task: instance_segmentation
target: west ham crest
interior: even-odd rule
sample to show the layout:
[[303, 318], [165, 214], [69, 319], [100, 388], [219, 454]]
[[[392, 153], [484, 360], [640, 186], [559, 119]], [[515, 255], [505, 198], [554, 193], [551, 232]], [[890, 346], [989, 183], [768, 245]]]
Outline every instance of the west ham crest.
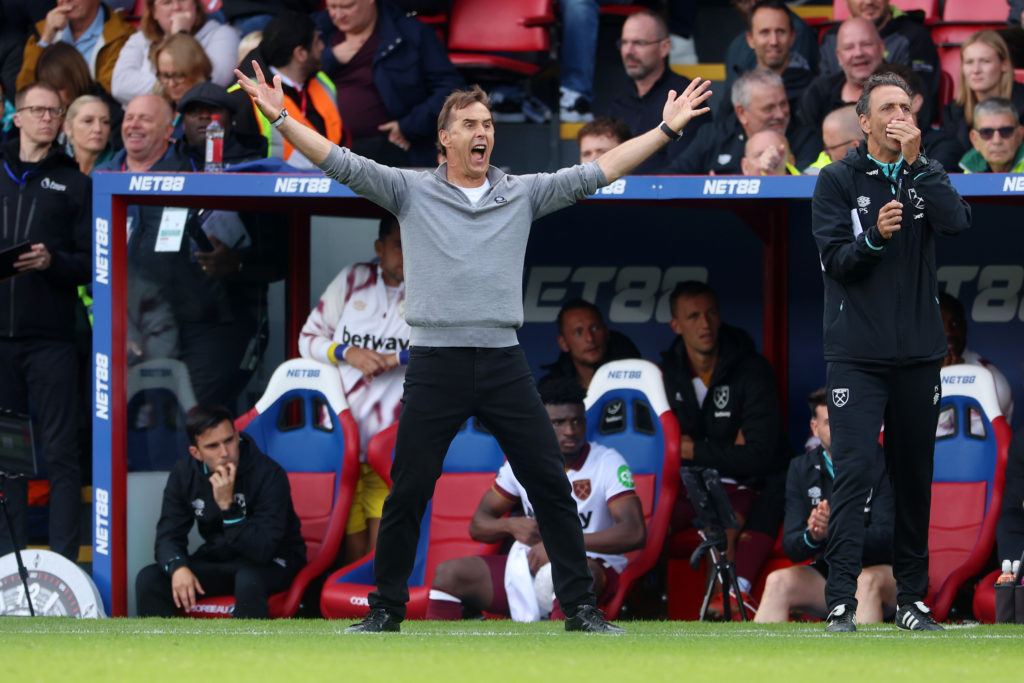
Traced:
[[573, 494], [578, 500], [583, 501], [589, 497], [592, 491], [591, 483], [589, 479], [581, 479], [573, 482]]
[[849, 399], [849, 388], [833, 388], [832, 393], [833, 405], [838, 408], [845, 406]]
[[718, 386], [713, 388], [713, 400], [715, 407], [719, 410], [724, 410], [728, 404], [730, 393], [729, 386]]

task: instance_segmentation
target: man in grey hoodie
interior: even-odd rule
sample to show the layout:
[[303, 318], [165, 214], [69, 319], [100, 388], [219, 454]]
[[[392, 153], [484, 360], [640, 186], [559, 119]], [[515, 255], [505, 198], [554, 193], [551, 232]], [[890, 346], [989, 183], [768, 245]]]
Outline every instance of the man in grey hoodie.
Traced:
[[515, 333], [523, 321], [521, 274], [530, 226], [535, 219], [577, 202], [624, 175], [670, 141], [679, 140], [682, 128], [693, 118], [707, 112], [708, 83], [695, 78], [681, 95], [670, 90], [661, 125], [612, 149], [596, 161], [547, 174], [509, 175], [488, 164], [494, 143], [494, 129], [487, 96], [479, 87], [450, 94], [438, 118], [438, 137], [446, 159], [434, 172], [385, 167], [334, 145], [314, 131], [286, 117], [278, 76], [271, 86], [255, 63], [255, 81], [236, 71], [241, 86], [282, 135], [329, 176], [394, 214], [402, 225], [406, 283], [406, 320], [411, 328], [411, 349], [392, 471], [393, 486], [384, 507], [374, 567], [377, 589], [369, 595], [370, 613], [347, 632], [398, 631], [408, 597], [407, 581], [413, 567], [421, 520], [450, 443], [461, 424], [474, 414], [493, 432], [534, 504], [541, 534], [551, 560], [556, 594], [566, 615], [566, 631], [621, 632], [597, 611], [582, 536], [558, 444]]

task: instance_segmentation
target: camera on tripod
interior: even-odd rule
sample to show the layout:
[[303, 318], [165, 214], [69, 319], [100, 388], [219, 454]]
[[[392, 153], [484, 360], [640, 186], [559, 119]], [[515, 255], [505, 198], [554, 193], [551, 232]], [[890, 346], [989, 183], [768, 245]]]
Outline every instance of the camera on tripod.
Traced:
[[720, 582], [723, 600], [723, 615], [725, 620], [731, 621], [730, 586], [743, 622], [748, 619], [741, 603], [741, 595], [734, 564], [726, 558], [727, 541], [726, 530], [737, 529], [739, 525], [717, 469], [700, 467], [680, 467], [680, 476], [695, 513], [694, 524], [703, 540], [688, 560], [692, 569], [698, 569], [706, 554], [714, 565], [714, 572], [709, 573], [704, 598], [700, 612], [700, 621], [705, 619], [717, 578]]

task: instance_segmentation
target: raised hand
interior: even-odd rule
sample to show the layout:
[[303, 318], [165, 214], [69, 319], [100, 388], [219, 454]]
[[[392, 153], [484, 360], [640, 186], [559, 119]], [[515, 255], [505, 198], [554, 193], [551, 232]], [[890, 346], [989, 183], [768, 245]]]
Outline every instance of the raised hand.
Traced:
[[213, 492], [213, 497], [219, 508], [223, 511], [227, 511], [233, 502], [233, 492], [237, 470], [235, 464], [230, 462], [222, 465], [218, 465], [209, 478]]
[[896, 139], [901, 144], [901, 151], [906, 164], [911, 164], [915, 162], [920, 153], [921, 139], [921, 131], [914, 123], [912, 119], [904, 119], [900, 120], [892, 120], [887, 125], [886, 132], [887, 136]]
[[280, 115], [284, 107], [284, 97], [280, 75], [275, 75], [272, 85], [268, 84], [264, 75], [257, 61], [253, 59], [252, 64], [256, 77], [254, 81], [236, 68], [234, 72], [238, 78], [238, 84], [253, 100], [267, 119], [274, 122]]
[[711, 107], [701, 105], [712, 95], [712, 91], [708, 90], [712, 82], [696, 77], [678, 97], [675, 90], [670, 90], [663, 111], [663, 120], [675, 131], [680, 131], [694, 118], [709, 112]]

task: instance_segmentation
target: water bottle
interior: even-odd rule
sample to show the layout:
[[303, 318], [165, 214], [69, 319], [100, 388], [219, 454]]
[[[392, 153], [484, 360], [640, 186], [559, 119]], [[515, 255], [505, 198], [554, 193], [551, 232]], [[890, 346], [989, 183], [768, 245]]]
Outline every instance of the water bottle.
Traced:
[[221, 172], [223, 169], [223, 151], [224, 129], [221, 123], [219, 115], [213, 115], [210, 122], [207, 126], [205, 132], [206, 141], [205, 154], [205, 163], [204, 170], [207, 172]]
[[996, 582], [997, 585], [1007, 584], [1012, 585], [1014, 582], [1014, 575], [1012, 572], [1012, 562], [1008, 559], [1004, 559], [1002, 562], [1001, 573]]

